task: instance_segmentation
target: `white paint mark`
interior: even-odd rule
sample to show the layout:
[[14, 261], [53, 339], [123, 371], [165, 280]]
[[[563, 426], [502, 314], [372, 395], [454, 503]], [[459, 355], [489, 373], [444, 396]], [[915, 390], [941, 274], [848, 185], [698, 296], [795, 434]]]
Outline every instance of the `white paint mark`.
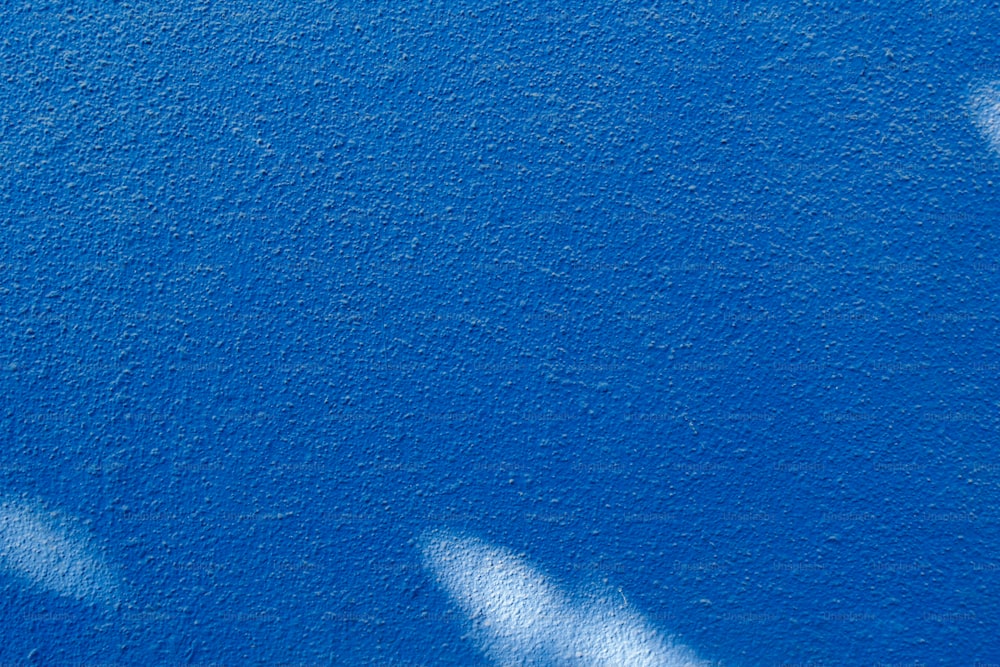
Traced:
[[970, 97], [970, 107], [975, 123], [994, 151], [1000, 154], [1000, 81], [980, 86]]
[[117, 583], [86, 534], [55, 513], [32, 507], [18, 501], [2, 501], [0, 505], [0, 567], [30, 584], [51, 592], [85, 601], [112, 603], [117, 597]]
[[423, 539], [423, 552], [426, 566], [471, 622], [473, 634], [486, 654], [499, 665], [584, 665], [596, 667], [696, 667], [708, 664], [696, 658], [692, 651], [663, 638], [639, 613], [619, 603], [613, 595], [569, 596], [513, 552], [476, 539], [445, 533], [433, 533]]

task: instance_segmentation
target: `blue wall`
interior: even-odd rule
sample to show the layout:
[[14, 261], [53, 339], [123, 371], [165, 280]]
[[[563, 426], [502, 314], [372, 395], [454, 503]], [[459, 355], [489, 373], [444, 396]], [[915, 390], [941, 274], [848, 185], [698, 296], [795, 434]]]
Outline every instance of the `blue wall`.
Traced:
[[[1000, 4], [911, 3], [462, 3], [122, 2], [11, 2], [0, 11], [0, 265], [1, 497], [2, 663], [461, 665], [491, 664], [455, 601], [425, 567], [420, 542], [438, 529], [513, 550], [565, 591], [618, 590], [656, 629], [723, 665], [982, 665], [1000, 662], [998, 482], [1000, 260], [997, 127]], [[89, 564], [71, 571], [115, 585], [74, 587], [20, 556], [46, 533], [64, 536], [64, 558]]]

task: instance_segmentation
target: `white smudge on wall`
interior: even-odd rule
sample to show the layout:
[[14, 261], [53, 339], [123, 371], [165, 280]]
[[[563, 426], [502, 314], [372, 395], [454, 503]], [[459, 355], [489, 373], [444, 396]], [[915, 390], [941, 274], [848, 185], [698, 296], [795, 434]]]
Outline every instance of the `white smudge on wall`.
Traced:
[[1000, 81], [980, 86], [970, 97], [970, 107], [975, 123], [994, 151], [1000, 154]]
[[17, 501], [0, 501], [0, 568], [28, 583], [47, 591], [89, 602], [113, 602], [117, 597], [118, 586], [116, 581], [85, 533], [57, 514]]
[[499, 665], [571, 665], [641, 667], [692, 667], [706, 664], [695, 657], [692, 651], [665, 639], [638, 613], [613, 596], [578, 598], [569, 596], [523, 559], [507, 549], [499, 548], [477, 539], [445, 533], [432, 533], [423, 539], [423, 552], [426, 566], [471, 622], [473, 634], [486, 654]]

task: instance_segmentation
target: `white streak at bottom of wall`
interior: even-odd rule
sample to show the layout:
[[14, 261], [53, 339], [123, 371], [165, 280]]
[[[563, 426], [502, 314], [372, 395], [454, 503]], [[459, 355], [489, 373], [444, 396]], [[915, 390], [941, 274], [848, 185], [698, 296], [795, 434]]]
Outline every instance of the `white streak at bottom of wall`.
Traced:
[[32, 586], [49, 592], [83, 601], [111, 604], [117, 600], [119, 587], [115, 578], [92, 544], [88, 534], [57, 513], [14, 500], [0, 500], [0, 570], [4, 570]]
[[444, 532], [433, 532], [422, 538], [422, 550], [426, 567], [468, 619], [474, 636], [484, 652], [499, 665], [613, 666], [632, 667], [700, 667], [707, 664], [696, 657], [693, 651], [666, 639], [615, 591], [602, 596], [570, 597], [521, 557], [508, 550], [477, 539]]

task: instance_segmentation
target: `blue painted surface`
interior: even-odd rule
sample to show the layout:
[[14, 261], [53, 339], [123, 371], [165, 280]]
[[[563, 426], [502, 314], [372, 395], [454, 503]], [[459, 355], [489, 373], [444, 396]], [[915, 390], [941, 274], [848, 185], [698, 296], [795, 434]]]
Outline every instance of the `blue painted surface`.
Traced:
[[13, 2], [0, 10], [0, 209], [3, 226], [0, 494], [27, 519], [0, 527], [10, 545], [39, 531], [51, 512], [119, 578], [117, 598], [76, 598], [7, 554], [0, 663], [489, 665], [454, 606], [423, 566], [418, 545], [429, 530], [457, 531], [521, 553], [566, 589], [605, 585], [705, 659], [728, 665], [1000, 664], [998, 458], [998, 154], [990, 144], [989, 109], [969, 101], [997, 78], [999, 6], [926, 3], [490, 3], [128, 3]]

